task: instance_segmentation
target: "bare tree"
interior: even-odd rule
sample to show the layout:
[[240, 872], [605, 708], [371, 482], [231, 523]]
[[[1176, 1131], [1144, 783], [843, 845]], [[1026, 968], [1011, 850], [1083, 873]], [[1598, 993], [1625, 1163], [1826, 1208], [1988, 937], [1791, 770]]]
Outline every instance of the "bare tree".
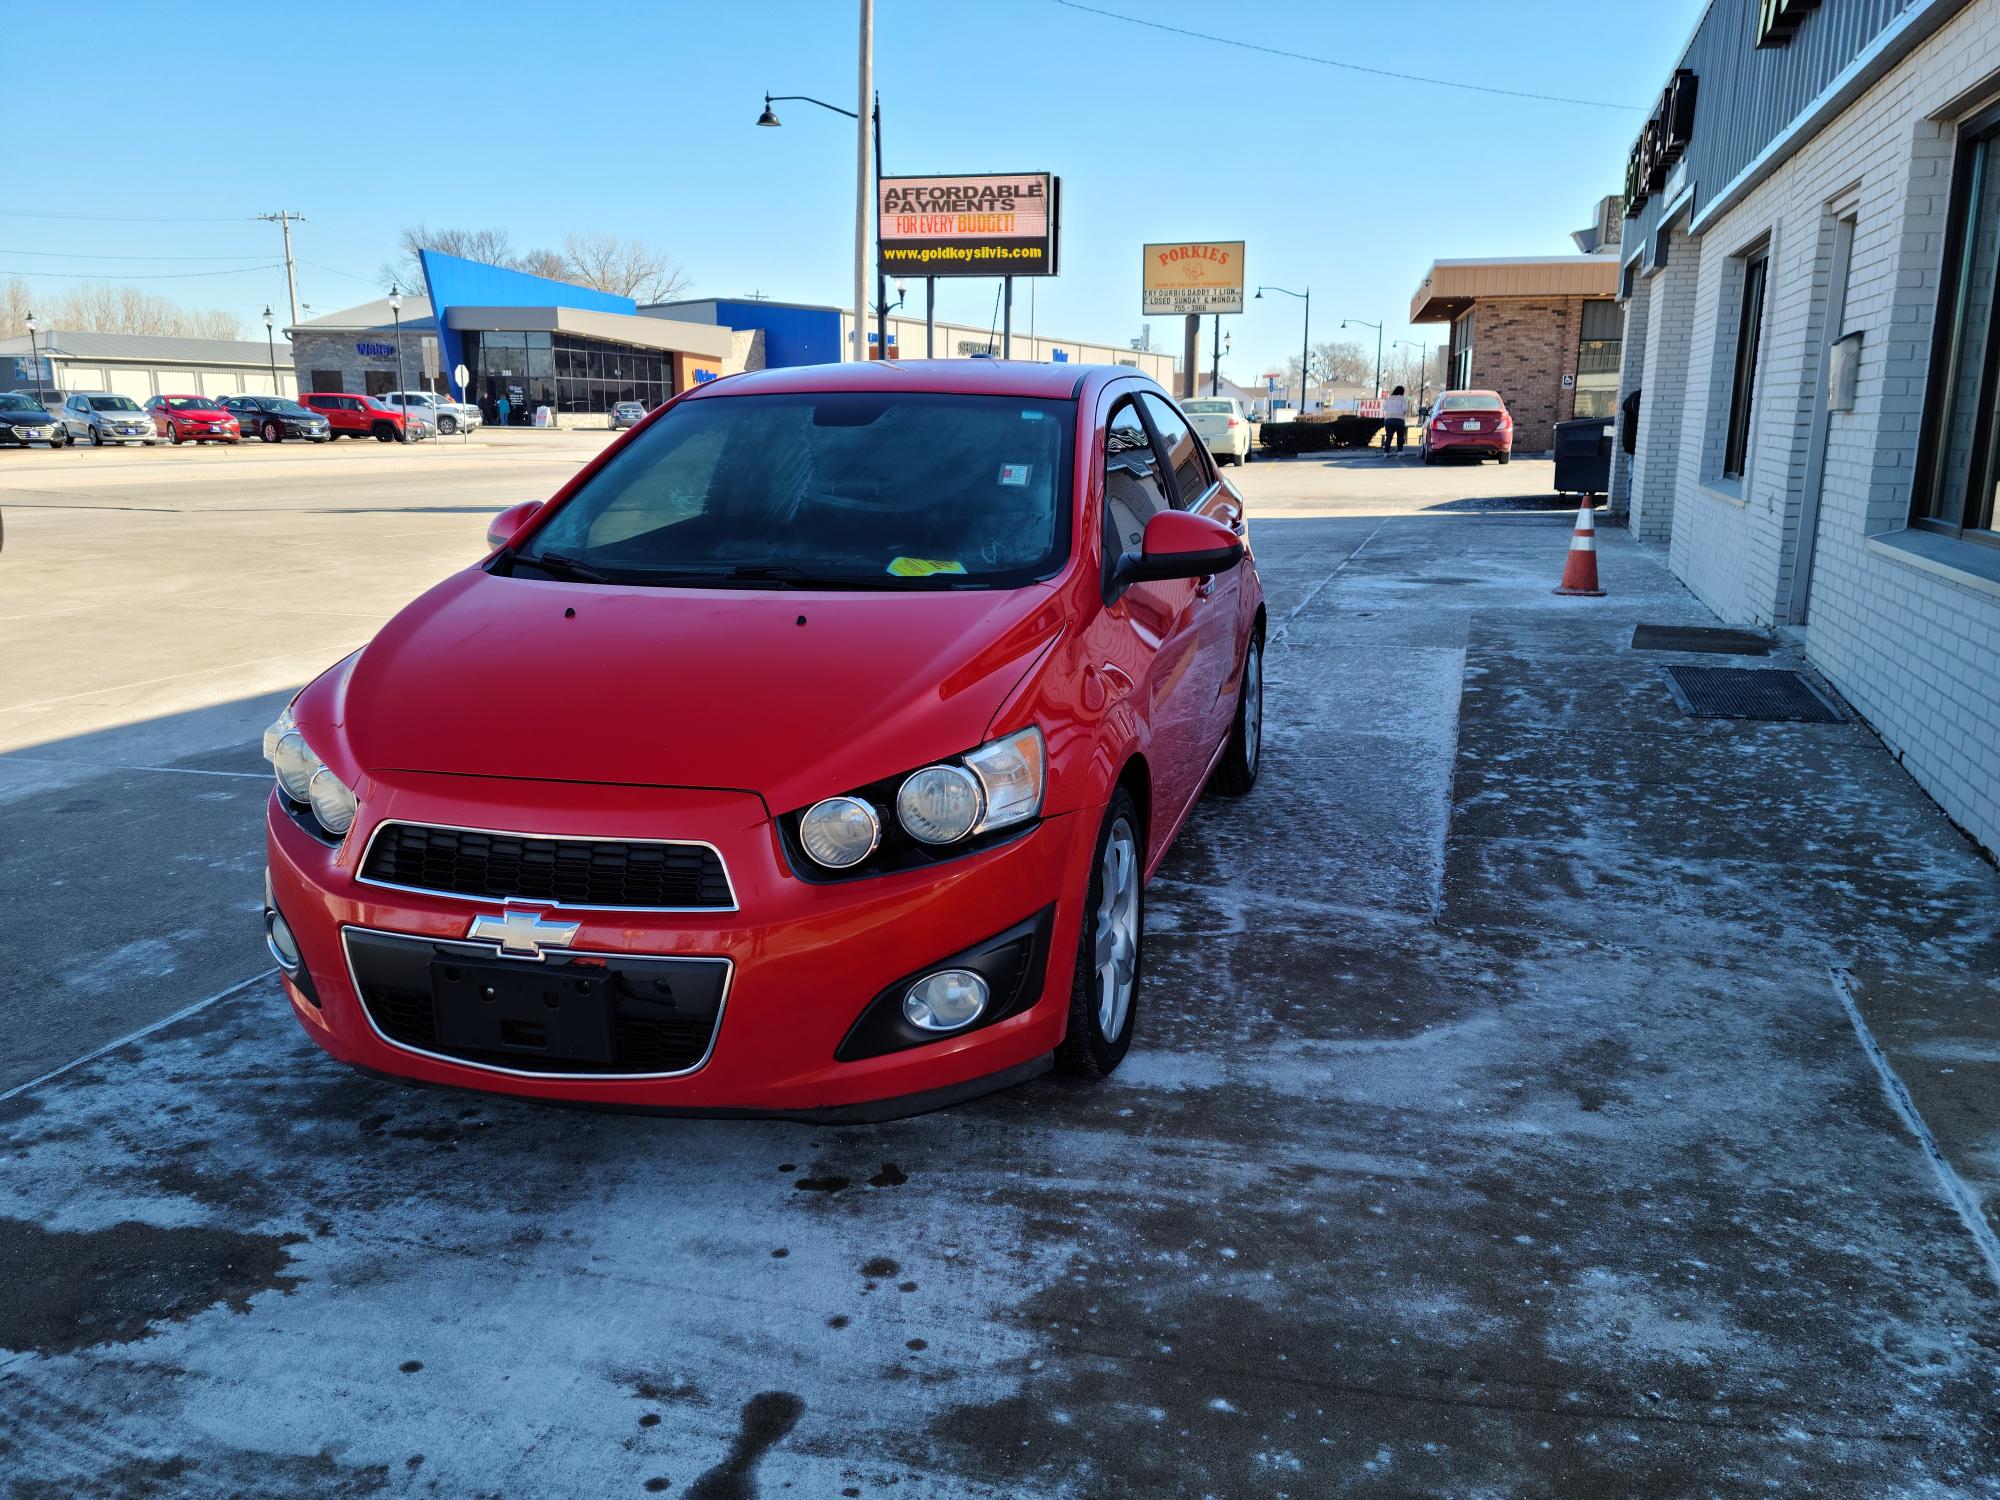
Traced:
[[562, 253], [553, 249], [542, 248], [528, 251], [518, 259], [515, 268], [527, 273], [553, 280], [563, 281], [570, 279], [569, 265]]
[[23, 337], [26, 333], [26, 315], [33, 310], [33, 298], [29, 295], [26, 282], [17, 276], [9, 279], [0, 289], [0, 338]]
[[667, 253], [636, 239], [627, 239], [605, 231], [573, 232], [565, 237], [564, 256], [569, 280], [646, 304], [670, 300], [687, 287], [686, 275]]
[[237, 315], [222, 309], [185, 309], [164, 296], [133, 286], [107, 282], [87, 282], [55, 297], [33, 297], [24, 281], [16, 276], [0, 287], [0, 337], [24, 336], [28, 311], [35, 310], [39, 329], [52, 333], [68, 331], [230, 338], [241, 338], [243, 325]]
[[426, 249], [466, 259], [512, 268], [518, 264], [509, 230], [494, 228], [435, 228], [420, 224], [406, 227], [398, 235], [396, 257], [382, 264], [379, 274], [384, 286], [396, 285], [407, 291], [423, 288], [425, 283], [417, 251]]

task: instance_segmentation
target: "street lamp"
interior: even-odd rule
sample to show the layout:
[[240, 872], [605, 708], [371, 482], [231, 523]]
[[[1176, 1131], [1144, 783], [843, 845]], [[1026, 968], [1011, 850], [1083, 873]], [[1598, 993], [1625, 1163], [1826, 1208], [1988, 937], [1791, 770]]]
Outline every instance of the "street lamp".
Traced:
[[275, 365], [274, 314], [268, 303], [263, 311], [262, 318], [267, 331], [267, 347], [269, 352], [270, 366], [274, 397], [282, 397], [282, 392]]
[[1302, 417], [1306, 410], [1307, 359], [1309, 346], [1310, 306], [1310, 287], [1304, 293], [1294, 292], [1281, 287], [1259, 285], [1253, 300], [1261, 300], [1267, 290], [1279, 292], [1299, 298], [1305, 303], [1305, 325], [1302, 334], [1299, 413]]
[[36, 375], [37, 399], [45, 404], [45, 390], [36, 340], [37, 320], [33, 312], [29, 310], [24, 320], [31, 342], [31, 362], [34, 366]]
[[1427, 388], [1429, 345], [1406, 340], [1392, 341], [1392, 347], [1407, 347], [1420, 351], [1420, 390], [1418, 409], [1422, 409]]
[[[756, 122], [758, 127], [775, 128], [782, 124], [772, 107], [775, 102], [808, 102], [853, 120], [859, 120], [858, 113], [810, 96], [794, 95], [773, 96], [765, 93], [764, 108]], [[876, 290], [877, 337], [882, 357], [887, 358], [886, 329], [886, 281], [877, 253]], [[879, 92], [874, 97], [871, 113], [875, 177], [878, 184], [882, 174], [882, 137]], [[856, 281], [858, 293], [865, 285], [867, 266], [865, 237], [857, 237]], [[856, 310], [857, 324], [856, 335], [857, 357], [866, 357], [861, 325], [865, 322], [867, 305], [864, 294]], [[869, 198], [864, 172], [860, 186], [860, 196], [863, 203]]]
[[404, 394], [399, 406], [405, 416], [405, 435], [407, 439], [410, 418], [407, 403], [407, 388], [404, 383], [404, 371], [400, 333], [400, 310], [403, 300], [398, 286], [392, 285], [388, 299], [395, 327], [396, 373], [398, 390]]
[[1381, 396], [1382, 325], [1378, 322], [1372, 323], [1365, 320], [1350, 319], [1340, 322], [1340, 327], [1343, 331], [1351, 324], [1374, 328], [1378, 335], [1378, 344], [1375, 379], [1375, 385], [1377, 397]]

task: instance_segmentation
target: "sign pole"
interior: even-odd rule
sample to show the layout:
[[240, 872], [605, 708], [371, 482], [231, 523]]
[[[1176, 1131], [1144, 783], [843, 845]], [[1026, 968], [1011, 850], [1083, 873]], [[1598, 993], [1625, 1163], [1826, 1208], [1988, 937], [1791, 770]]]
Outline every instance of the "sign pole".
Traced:
[[1198, 365], [1199, 313], [1188, 313], [1185, 318], [1182, 388], [1181, 394], [1183, 398], [1192, 398], [1196, 393]]
[[926, 359], [935, 358], [934, 340], [935, 334], [935, 289], [936, 281], [934, 277], [926, 277]]
[[1009, 276], [1003, 278], [1003, 325], [1001, 355], [1001, 359], [1011, 359], [1013, 277]]
[[1220, 313], [1216, 313], [1213, 319], [1213, 346], [1211, 384], [1211, 397], [1219, 396], [1219, 362], [1221, 346]]

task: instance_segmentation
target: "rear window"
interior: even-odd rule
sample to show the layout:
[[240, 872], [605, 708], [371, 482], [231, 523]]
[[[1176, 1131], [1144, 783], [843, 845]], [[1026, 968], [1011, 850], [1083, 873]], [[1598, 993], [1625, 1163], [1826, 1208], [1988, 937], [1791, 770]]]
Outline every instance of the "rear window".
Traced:
[[855, 588], [938, 588], [1022, 585], [1055, 570], [1068, 550], [1069, 446], [1076, 417], [1074, 402], [898, 391], [719, 396], [682, 402], [640, 432], [533, 536], [518, 556], [528, 564], [547, 556], [554, 571], [577, 564], [618, 582], [694, 585], [831, 586]]
[[1435, 410], [1441, 412], [1468, 411], [1500, 411], [1504, 409], [1503, 401], [1495, 395], [1447, 394], [1439, 398]]
[[1182, 403], [1182, 410], [1189, 414], [1232, 414], [1232, 403], [1227, 400], [1193, 400]]

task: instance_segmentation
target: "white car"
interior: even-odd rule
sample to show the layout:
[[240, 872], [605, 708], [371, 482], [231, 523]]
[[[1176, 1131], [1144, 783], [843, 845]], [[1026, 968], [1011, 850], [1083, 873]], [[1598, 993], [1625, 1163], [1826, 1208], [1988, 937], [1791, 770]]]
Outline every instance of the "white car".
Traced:
[[427, 391], [392, 391], [375, 398], [383, 404], [420, 417], [441, 435], [450, 436], [461, 430], [469, 432], [478, 429], [483, 419], [477, 406], [451, 401], [448, 397]]
[[1252, 459], [1253, 447], [1251, 422], [1237, 399], [1216, 397], [1188, 399], [1180, 403], [1195, 431], [1219, 462], [1247, 463]]

